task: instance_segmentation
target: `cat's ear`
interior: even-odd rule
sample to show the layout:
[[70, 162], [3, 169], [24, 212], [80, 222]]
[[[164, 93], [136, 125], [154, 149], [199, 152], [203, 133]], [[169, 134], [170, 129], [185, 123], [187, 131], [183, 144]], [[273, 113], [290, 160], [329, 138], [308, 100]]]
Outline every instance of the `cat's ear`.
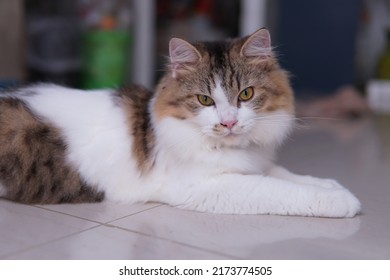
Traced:
[[264, 28], [262, 28], [251, 35], [247, 38], [242, 47], [241, 50], [240, 54], [245, 57], [252, 58], [256, 58], [265, 59], [271, 56], [272, 56], [271, 38], [268, 30]]
[[169, 43], [169, 49], [170, 63], [172, 71], [173, 78], [176, 78], [178, 74], [181, 70], [189, 70], [201, 60], [201, 56], [198, 50], [192, 45], [186, 41], [178, 38], [172, 38]]

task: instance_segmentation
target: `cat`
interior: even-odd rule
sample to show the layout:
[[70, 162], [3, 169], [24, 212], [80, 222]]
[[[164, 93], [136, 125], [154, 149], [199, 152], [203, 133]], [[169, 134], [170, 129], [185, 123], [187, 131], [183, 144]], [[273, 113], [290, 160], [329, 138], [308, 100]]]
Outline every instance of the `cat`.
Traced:
[[263, 28], [244, 38], [229, 39], [221, 42], [192, 43], [173, 37], [169, 44], [169, 60], [166, 72], [153, 93], [140, 86], [131, 86], [109, 90], [77, 90], [50, 84], [31, 85], [3, 93], [0, 98], [0, 196], [9, 200], [30, 204], [99, 202], [104, 200], [130, 203], [159, 202], [183, 209], [214, 213], [235, 214], [265, 214], [331, 217], [353, 217], [361, 211], [360, 202], [353, 194], [334, 180], [294, 174], [274, 163], [275, 151], [292, 129], [294, 124], [294, 98], [287, 73], [279, 65], [272, 47], [269, 31]]

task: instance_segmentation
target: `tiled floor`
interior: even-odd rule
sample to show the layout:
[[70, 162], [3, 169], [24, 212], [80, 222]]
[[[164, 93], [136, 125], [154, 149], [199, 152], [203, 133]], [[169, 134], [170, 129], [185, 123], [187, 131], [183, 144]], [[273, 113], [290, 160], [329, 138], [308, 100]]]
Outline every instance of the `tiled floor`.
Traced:
[[282, 148], [280, 154], [280, 162], [293, 171], [324, 177], [333, 177], [345, 185], [360, 198], [363, 206], [363, 212], [360, 216], [350, 219], [336, 219], [270, 216], [213, 215], [179, 210], [161, 204], [132, 205], [95, 204], [38, 206], [27, 206], [0, 200], [0, 259], [7, 259], [390, 259], [390, 121], [383, 125], [377, 120], [370, 119], [351, 122], [332, 121], [308, 124], [296, 131]]

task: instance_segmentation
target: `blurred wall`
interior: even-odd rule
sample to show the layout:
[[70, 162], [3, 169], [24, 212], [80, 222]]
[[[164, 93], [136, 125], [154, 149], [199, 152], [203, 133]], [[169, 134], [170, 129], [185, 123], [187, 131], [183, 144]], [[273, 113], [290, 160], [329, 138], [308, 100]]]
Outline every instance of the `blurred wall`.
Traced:
[[0, 86], [6, 83], [13, 83], [24, 79], [24, 50], [23, 13], [23, 0], [0, 0], [0, 37], [1, 35], [0, 44]]
[[326, 0], [280, 0], [278, 44], [276, 50], [281, 54], [280, 58], [283, 66], [291, 72], [293, 76], [292, 83], [298, 95], [304, 91], [308, 91], [312, 94], [327, 94], [346, 84], [354, 84], [356, 79], [355, 70], [355, 57], [356, 39], [361, 8], [361, 0], [330, 1]]

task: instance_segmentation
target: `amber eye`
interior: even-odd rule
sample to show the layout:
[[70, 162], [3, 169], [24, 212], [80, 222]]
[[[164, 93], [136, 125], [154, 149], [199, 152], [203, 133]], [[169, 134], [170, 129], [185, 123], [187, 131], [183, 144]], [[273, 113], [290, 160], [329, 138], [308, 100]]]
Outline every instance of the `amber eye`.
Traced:
[[214, 100], [210, 97], [206, 95], [198, 95], [197, 97], [199, 102], [204, 106], [209, 106], [214, 105]]
[[254, 94], [254, 90], [253, 87], [249, 87], [240, 92], [239, 96], [239, 100], [242, 101], [248, 101], [252, 98]]

